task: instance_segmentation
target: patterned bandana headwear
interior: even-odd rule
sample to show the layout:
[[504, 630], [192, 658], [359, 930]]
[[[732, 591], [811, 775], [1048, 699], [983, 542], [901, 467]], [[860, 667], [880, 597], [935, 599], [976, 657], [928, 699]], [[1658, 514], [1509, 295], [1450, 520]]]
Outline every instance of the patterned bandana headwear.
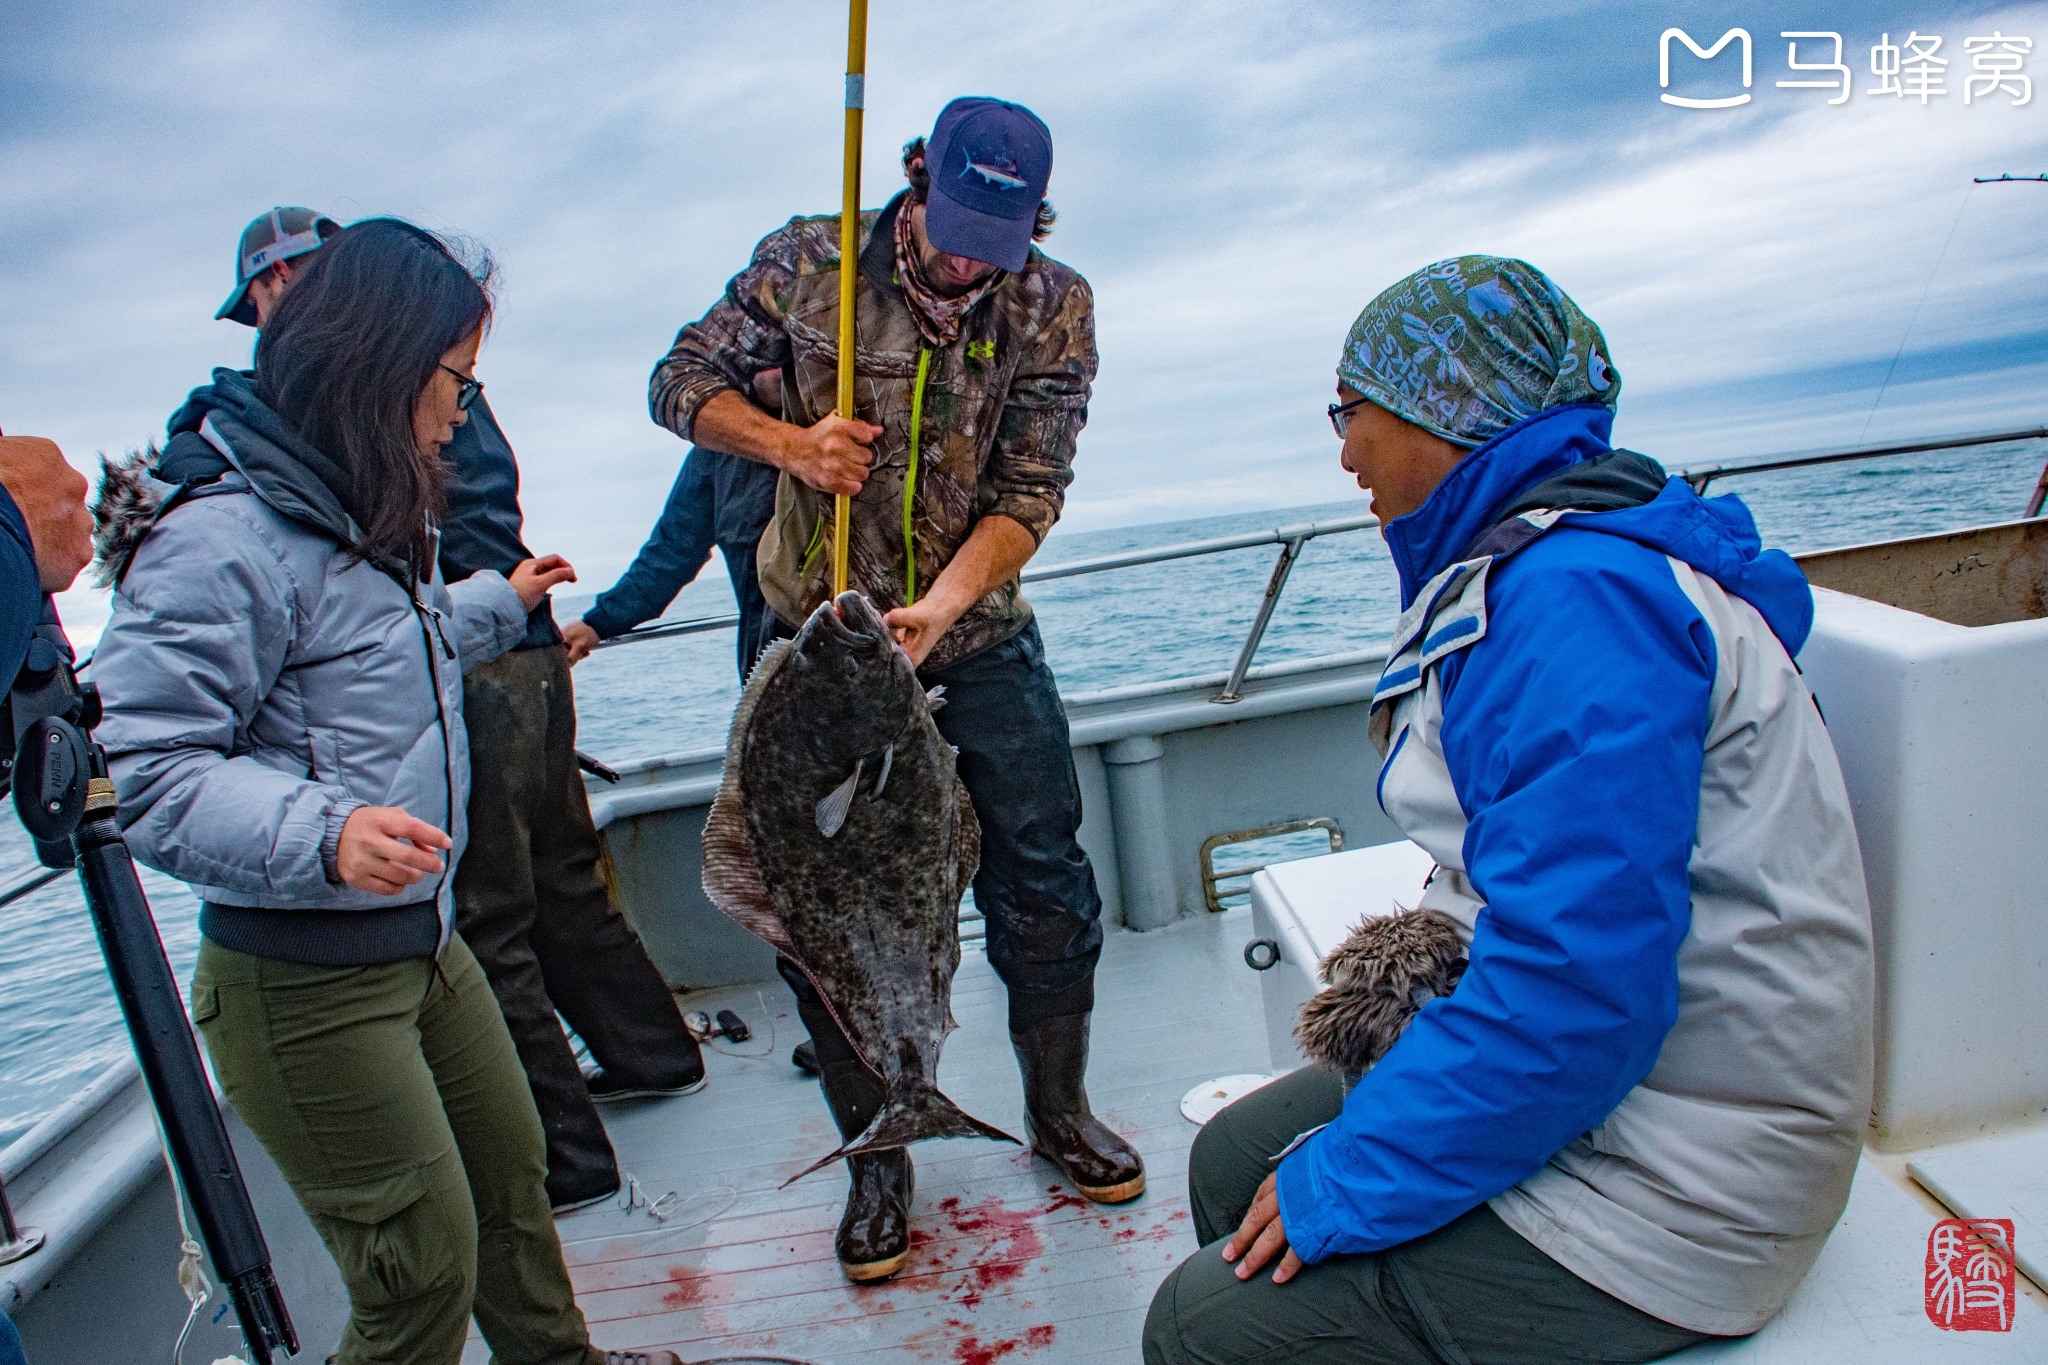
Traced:
[[1622, 383], [1599, 327], [1537, 269], [1521, 260], [1475, 255], [1441, 260], [1388, 289], [1364, 309], [1352, 327], [1336, 370], [1340, 381], [1394, 414], [1460, 446], [1477, 447], [1530, 416], [1561, 405], [1593, 401], [1614, 409]]
[[1006, 277], [1006, 272], [996, 271], [962, 295], [948, 296], [938, 293], [925, 279], [912, 225], [913, 205], [907, 201], [895, 217], [894, 253], [898, 282], [905, 291], [914, 323], [922, 337], [933, 347], [947, 347], [957, 338], [964, 316]]

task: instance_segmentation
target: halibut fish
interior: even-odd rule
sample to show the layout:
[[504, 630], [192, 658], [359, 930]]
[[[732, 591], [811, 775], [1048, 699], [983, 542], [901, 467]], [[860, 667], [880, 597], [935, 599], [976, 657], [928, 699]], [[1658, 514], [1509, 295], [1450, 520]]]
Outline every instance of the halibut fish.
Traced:
[[944, 1038], [956, 1026], [950, 1010], [951, 983], [960, 959], [957, 910], [979, 861], [979, 827], [949, 747], [932, 718], [933, 705], [871, 602], [855, 591], [819, 606], [794, 639], [771, 646], [756, 663], [734, 715], [721, 786], [703, 830], [703, 887], [717, 908], [798, 964], [860, 1055], [886, 1086], [886, 1099], [868, 1128], [791, 1180], [852, 1154], [890, 1149], [934, 1137], [1016, 1138], [967, 1114], [935, 1087]]

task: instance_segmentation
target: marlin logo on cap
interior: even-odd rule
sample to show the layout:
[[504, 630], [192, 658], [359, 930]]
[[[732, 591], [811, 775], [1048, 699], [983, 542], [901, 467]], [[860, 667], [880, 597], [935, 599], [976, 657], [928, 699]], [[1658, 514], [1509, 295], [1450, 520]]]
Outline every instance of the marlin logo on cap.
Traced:
[[1017, 174], [1018, 168], [1014, 159], [1003, 153], [993, 151], [984, 153], [969, 153], [959, 177], [964, 179], [971, 173], [979, 176], [985, 185], [1004, 190], [1028, 188], [1028, 182]]

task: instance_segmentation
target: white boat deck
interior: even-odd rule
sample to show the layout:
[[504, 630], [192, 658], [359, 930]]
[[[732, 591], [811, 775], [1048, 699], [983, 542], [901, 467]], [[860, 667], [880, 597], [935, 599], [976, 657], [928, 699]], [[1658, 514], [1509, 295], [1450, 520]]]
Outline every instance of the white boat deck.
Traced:
[[[923, 1361], [976, 1365], [1135, 1359], [1144, 1314], [1158, 1281], [1195, 1248], [1186, 1199], [1186, 1154], [1196, 1130], [1177, 1108], [1186, 1090], [1220, 1074], [1268, 1068], [1256, 977], [1238, 959], [1250, 920], [1241, 910], [1142, 935], [1111, 932], [1100, 969], [1090, 1090], [1095, 1110], [1138, 1145], [1148, 1162], [1148, 1193], [1129, 1205], [1098, 1208], [1065, 1190], [1051, 1166], [1019, 1149], [984, 1141], [932, 1141], [913, 1148], [918, 1178], [910, 1264], [885, 1285], [855, 1288], [840, 1276], [831, 1247], [846, 1184], [836, 1168], [783, 1189], [780, 1183], [837, 1143], [815, 1081], [790, 1065], [789, 1048], [804, 1036], [782, 984], [697, 993], [686, 1007], [736, 1009], [757, 1031], [747, 1045], [720, 1043], [709, 1058], [710, 1086], [696, 1096], [606, 1110], [620, 1162], [652, 1200], [674, 1190], [676, 1207], [665, 1222], [610, 1202], [559, 1221], [580, 1301], [601, 1347], [668, 1346], [688, 1361], [751, 1352], [818, 1362]], [[1021, 1091], [1006, 1032], [1003, 990], [981, 953], [969, 948], [955, 982], [956, 1031], [942, 1056], [941, 1087], [971, 1113], [1021, 1135]]]
[[[1144, 1314], [1159, 1280], [1195, 1248], [1186, 1198], [1186, 1155], [1197, 1128], [1179, 1114], [1179, 1100], [1191, 1087], [1224, 1074], [1269, 1069], [1258, 977], [1241, 964], [1251, 912], [1241, 909], [1144, 934], [1110, 932], [1099, 977], [1091, 1093], [1097, 1111], [1143, 1150], [1150, 1184], [1142, 1199], [1115, 1209], [1090, 1205], [1064, 1189], [1051, 1167], [1020, 1150], [982, 1141], [936, 1141], [913, 1148], [919, 1174], [910, 1264], [881, 1286], [853, 1287], [840, 1276], [831, 1245], [846, 1186], [835, 1168], [783, 1189], [782, 1182], [837, 1142], [815, 1083], [789, 1064], [789, 1050], [803, 1035], [781, 983], [701, 992], [685, 999], [689, 1008], [734, 1008], [757, 1030], [749, 1043], [708, 1049], [711, 1086], [694, 1097], [610, 1107], [605, 1113], [623, 1167], [667, 1216], [608, 1203], [560, 1219], [567, 1258], [595, 1342], [604, 1347], [669, 1347], [688, 1362], [765, 1357], [830, 1365], [885, 1361], [970, 1365], [1136, 1360]], [[1787, 1311], [1754, 1338], [1705, 1346], [1678, 1358], [1727, 1365], [1827, 1362], [1892, 1365], [1951, 1360], [1986, 1365], [2048, 1360], [2048, 1314], [2025, 1286], [2011, 1332], [1942, 1332], [1921, 1311], [1922, 1256], [1936, 1215], [1866, 1159], [1844, 1220]], [[1020, 1129], [1021, 1093], [1006, 1034], [1003, 991], [980, 952], [969, 948], [955, 983], [956, 1031], [942, 1058], [942, 1088], [971, 1112], [1001, 1126]], [[482, 1365], [488, 1354], [475, 1339], [464, 1359]]]

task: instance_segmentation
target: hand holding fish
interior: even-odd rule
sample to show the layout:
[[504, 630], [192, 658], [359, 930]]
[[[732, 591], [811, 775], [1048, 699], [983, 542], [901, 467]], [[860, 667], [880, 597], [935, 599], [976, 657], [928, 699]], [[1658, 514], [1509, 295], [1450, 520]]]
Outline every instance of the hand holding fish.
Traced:
[[920, 666], [940, 639], [964, 611], [966, 604], [954, 605], [935, 594], [910, 606], [891, 610], [883, 619], [893, 638], [909, 657], [913, 667]]
[[1231, 1235], [1222, 1251], [1224, 1260], [1237, 1263], [1237, 1278], [1247, 1280], [1284, 1248], [1285, 1252], [1272, 1278], [1275, 1284], [1284, 1284], [1302, 1269], [1302, 1263], [1288, 1244], [1277, 1194], [1277, 1175], [1277, 1171], [1265, 1178], [1238, 1230]]
[[1030, 530], [1010, 516], [998, 513], [982, 516], [923, 598], [888, 613], [883, 622], [914, 665], [919, 667], [953, 623], [981, 598], [1016, 579], [1036, 551], [1038, 542]]

